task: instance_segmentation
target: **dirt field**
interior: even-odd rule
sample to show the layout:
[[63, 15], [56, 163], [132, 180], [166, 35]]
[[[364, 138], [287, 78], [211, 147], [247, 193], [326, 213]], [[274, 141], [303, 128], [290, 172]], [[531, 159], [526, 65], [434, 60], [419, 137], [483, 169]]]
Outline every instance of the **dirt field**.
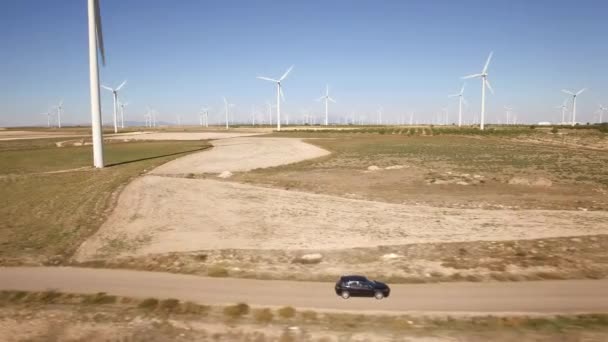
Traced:
[[[454, 151], [442, 151], [445, 141], [411, 140], [404, 142], [393, 137], [369, 137], [354, 140], [334, 138], [310, 141], [335, 152], [331, 155], [300, 163], [237, 173], [236, 180], [255, 181], [280, 188], [268, 188], [219, 180], [214, 173], [240, 170], [292, 161], [292, 156], [307, 150], [299, 139], [255, 138], [237, 138], [215, 142], [214, 150], [178, 159], [153, 171], [160, 176], [145, 176], [128, 185], [120, 198], [118, 208], [95, 236], [82, 245], [74, 262], [108, 266], [214, 275], [277, 279], [326, 280], [343, 273], [361, 272], [397, 282], [411, 282], [601, 278], [608, 274], [603, 249], [608, 241], [603, 235], [608, 231], [606, 211], [579, 207], [575, 210], [522, 210], [521, 195], [551, 203], [553, 209], [560, 203], [581, 198], [571, 185], [572, 174], [563, 174], [562, 185], [541, 186], [505, 184], [487, 175], [498, 166], [490, 164], [476, 176], [475, 170], [481, 162], [470, 157], [470, 139], [455, 137], [448, 144]], [[435, 180], [444, 180], [445, 184], [405, 184], [457, 204], [450, 207], [429, 205], [421, 195], [420, 203], [402, 199], [413, 194], [397, 192], [404, 185], [398, 180], [423, 174], [425, 169], [434, 171]], [[529, 163], [519, 173], [534, 180], [537, 150], [520, 148], [520, 159]], [[507, 151], [497, 155], [493, 163], [508, 164], [516, 145], [507, 145]], [[595, 181], [583, 186], [602, 188], [603, 175], [596, 170], [588, 175]], [[597, 204], [606, 198], [601, 192], [591, 193], [588, 204], [575, 201], [575, 205]], [[506, 192], [519, 199], [521, 206], [503, 205]], [[571, 172], [586, 172], [590, 166], [574, 163], [565, 168]], [[299, 261], [307, 253], [317, 253], [322, 256], [313, 262]], [[336, 196], [298, 191], [309, 185], [315, 192], [340, 194]], [[586, 161], [598, 156], [597, 152], [575, 156]], [[497, 142], [490, 139], [484, 148], [496, 149]], [[372, 172], [365, 167], [372, 162], [380, 166]], [[470, 182], [468, 186], [457, 184], [453, 179]], [[496, 179], [511, 177], [497, 172]], [[556, 177], [545, 171], [544, 177]], [[486, 202], [490, 195], [494, 202]]]
[[504, 210], [454, 209], [403, 205], [348, 199], [338, 197], [267, 188], [205, 179], [187, 179], [170, 177], [146, 176], [138, 179], [127, 186], [120, 197], [117, 208], [95, 236], [82, 245], [76, 256], [79, 261], [103, 257], [218, 249], [321, 249], [365, 247], [388, 245], [466, 241], [493, 241], [601, 234], [608, 231], [608, 213], [600, 211], [580, 211]]
[[309, 159], [321, 157], [329, 154], [329, 152], [317, 147], [303, 142], [299, 139], [279, 138], [241, 138], [218, 140], [213, 142], [213, 149], [205, 153], [179, 159], [172, 163], [168, 163], [153, 170], [150, 174], [163, 175], [182, 175], [190, 173], [196, 174], [244, 171], [294, 163]]
[[13, 140], [20, 140], [35, 139], [50, 138], [71, 137], [80, 136], [79, 134], [72, 133], [65, 131], [41, 131], [43, 130], [34, 131], [8, 130], [0, 130], [0, 141]]
[[261, 134], [261, 133], [226, 132], [147, 132], [137, 132], [108, 136], [107, 139], [130, 141], [135, 140], [209, 140], [226, 139], [238, 137], [253, 136]]

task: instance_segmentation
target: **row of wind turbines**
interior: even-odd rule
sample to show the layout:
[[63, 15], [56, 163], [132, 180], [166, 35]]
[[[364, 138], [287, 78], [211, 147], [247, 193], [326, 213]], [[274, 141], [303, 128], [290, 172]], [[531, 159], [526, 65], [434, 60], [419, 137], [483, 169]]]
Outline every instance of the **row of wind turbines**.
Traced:
[[[105, 52], [99, 0], [87, 0], [89, 50], [89, 66], [92, 130], [93, 154], [94, 167], [99, 168], [104, 168], [103, 142], [101, 114], [99, 72], [99, 65], [98, 56], [101, 56], [102, 65], [105, 65]], [[493, 90], [488, 79], [488, 69], [493, 53], [489, 54], [481, 73], [469, 75], [461, 79], [467, 79], [480, 78], [482, 89], [480, 119], [480, 129], [483, 130], [485, 126], [485, 99], [486, 87], [493, 94]], [[276, 94], [277, 130], [281, 130], [281, 99], [284, 99], [282, 83], [293, 69], [293, 65], [278, 79], [259, 76], [258, 79], [275, 83], [277, 87]], [[126, 84], [126, 80], [116, 88], [102, 87], [112, 92], [114, 101], [114, 131], [118, 132], [118, 111], [119, 105], [118, 92]], [[327, 85], [325, 95], [321, 96], [317, 101], [325, 101], [325, 125], [329, 125], [329, 102], [336, 102], [329, 94], [329, 87]], [[586, 90], [582, 89], [576, 93], [566, 90], [562, 91], [572, 97], [572, 125], [575, 125], [576, 113], [576, 103], [577, 97]], [[454, 94], [449, 97], [459, 97], [459, 117], [458, 124], [462, 126], [462, 112], [464, 101], [464, 85], [459, 94]], [[208, 125], [209, 108], [203, 107], [200, 114], [199, 121], [201, 125]], [[146, 125], [156, 126], [156, 117], [155, 112], [149, 109], [146, 118]], [[227, 129], [229, 120], [229, 108], [233, 105], [224, 96], [225, 121]], [[377, 123], [382, 125], [382, 107], [377, 111]], [[124, 126], [124, 104], [121, 113], [121, 126]], [[561, 107], [563, 120], [565, 113], [565, 103]], [[410, 124], [413, 119], [410, 115]], [[273, 107], [269, 106], [270, 112]], [[603, 107], [602, 111], [608, 110]]]

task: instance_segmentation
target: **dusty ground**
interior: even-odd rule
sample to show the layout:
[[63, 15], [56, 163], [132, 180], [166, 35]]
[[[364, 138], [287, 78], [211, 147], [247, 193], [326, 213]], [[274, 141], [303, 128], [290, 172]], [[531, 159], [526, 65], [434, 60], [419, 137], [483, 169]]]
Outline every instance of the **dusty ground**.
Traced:
[[71, 134], [65, 131], [50, 131], [46, 132], [41, 130], [39, 131], [31, 131], [9, 130], [0, 130], [0, 141], [11, 140], [19, 140], [34, 139], [51, 138], [70, 137], [79, 136], [73, 133]]
[[[607, 195], [590, 189], [603, 189], [603, 166], [594, 167], [593, 162], [602, 162], [607, 157], [594, 150], [577, 154], [561, 147], [544, 150], [495, 139], [448, 137], [448, 141], [425, 138], [377, 137], [318, 139], [309, 141], [333, 151], [332, 155], [296, 164], [263, 169], [255, 169], [326, 155], [325, 151], [296, 139], [257, 137], [234, 138], [215, 142], [213, 150], [184, 157], [162, 166], [127, 186], [119, 200], [118, 208], [98, 232], [78, 249], [74, 263], [201, 274], [276, 279], [325, 280], [344, 273], [359, 272], [398, 282], [410, 282], [604, 278], [607, 274], [605, 249], [608, 213], [602, 209]], [[235, 179], [277, 187], [267, 188], [218, 180], [216, 173], [235, 170]], [[320, 253], [320, 258], [312, 262], [297, 261], [305, 253]], [[587, 172], [589, 182], [576, 181], [579, 172]], [[530, 203], [543, 203], [547, 209], [521, 210], [536, 206]], [[477, 160], [478, 151], [493, 151], [492, 160], [482, 153]], [[377, 170], [366, 169], [368, 164], [379, 165]], [[478, 174], [474, 172], [481, 165], [486, 165]], [[435, 206], [448, 201], [449, 206]], [[435, 197], [443, 202], [428, 201]]]
[[107, 136], [106, 139], [125, 140], [125, 141], [138, 140], [212, 140], [259, 135], [260, 133], [229, 132], [132, 132], [134, 133], [129, 133]]
[[165, 164], [153, 170], [150, 174], [163, 175], [180, 175], [191, 173], [195, 174], [208, 173], [220, 173], [224, 171], [247, 171], [258, 168], [263, 168], [294, 163], [304, 160], [321, 157], [329, 154], [329, 152], [313, 145], [304, 143], [300, 139], [278, 138], [253, 138], [242, 137], [215, 141], [213, 143], [214, 148], [206, 153], [178, 159], [174, 162]]
[[433, 317], [397, 315], [359, 315], [342, 312], [301, 311], [290, 307], [277, 308], [252, 308], [244, 303], [222, 307], [202, 305], [170, 299], [159, 300], [154, 298], [141, 300], [104, 294], [80, 295], [51, 292], [30, 293], [13, 291], [0, 293], [0, 335], [3, 341], [132, 341], [278, 341], [282, 342], [309, 341], [329, 342], [338, 341], [417, 341], [421, 342], [456, 341], [567, 341], [604, 341], [608, 335], [605, 315], [581, 315], [528, 317], [524, 316], [486, 317]]
[[321, 249], [365, 247], [388, 245], [466, 241], [492, 241], [600, 234], [608, 232], [608, 211], [571, 211], [454, 209], [404, 205], [349, 199], [332, 196], [266, 188], [206, 179], [188, 179], [171, 177], [145, 176], [134, 181], [126, 187], [119, 199], [116, 209], [98, 232], [81, 246], [76, 255], [78, 261], [107, 257], [217, 249]]

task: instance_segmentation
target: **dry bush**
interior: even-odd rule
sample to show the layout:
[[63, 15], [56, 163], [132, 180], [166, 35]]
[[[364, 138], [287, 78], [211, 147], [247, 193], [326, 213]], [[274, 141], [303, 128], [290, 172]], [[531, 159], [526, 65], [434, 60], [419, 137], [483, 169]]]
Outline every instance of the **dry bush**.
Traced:
[[159, 303], [159, 309], [160, 309], [166, 312], [172, 312], [176, 311], [177, 308], [179, 308], [180, 304], [179, 300], [170, 298], [170, 299], [161, 300]]
[[280, 317], [288, 319], [294, 317], [296, 313], [296, 311], [293, 307], [289, 306], [285, 307], [284, 307], [278, 310], [278, 313]]
[[207, 269], [207, 275], [211, 277], [228, 277], [229, 275], [229, 273], [227, 269], [223, 267], [219, 266], [215, 265], [217, 266], [212, 266]]
[[152, 298], [147, 298], [139, 303], [138, 307], [144, 309], [150, 310], [154, 310], [158, 305], [159, 303], [158, 299]]
[[250, 309], [250, 307], [245, 303], [238, 303], [238, 304], [225, 307], [223, 311], [224, 315], [225, 315], [233, 319], [239, 318], [249, 313]]
[[254, 317], [257, 322], [266, 324], [272, 321], [272, 320], [274, 316], [270, 309], [266, 308], [265, 308], [255, 312]]

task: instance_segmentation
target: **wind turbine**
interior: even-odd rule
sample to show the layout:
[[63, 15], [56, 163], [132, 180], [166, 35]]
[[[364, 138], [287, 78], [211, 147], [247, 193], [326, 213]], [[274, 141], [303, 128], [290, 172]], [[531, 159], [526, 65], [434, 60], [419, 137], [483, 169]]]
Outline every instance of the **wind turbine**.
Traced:
[[377, 111], [377, 125], [381, 125], [382, 123], [382, 112], [383, 110], [382, 106], [380, 106]]
[[574, 93], [568, 90], [563, 89], [562, 92], [563, 92], [573, 97], [572, 108], [572, 121], [571, 125], [574, 126], [575, 126], [576, 114], [576, 100], [578, 96], [586, 90], [586, 88], [584, 88], [575, 93]]
[[130, 103], [126, 102], [125, 103], [121, 102], [118, 102], [120, 103], [121, 119], [121, 128], [125, 129], [124, 128], [124, 107], [128, 105]]
[[224, 96], [223, 99], [225, 106], [225, 125], [226, 129], [229, 129], [229, 107], [234, 106], [234, 104], [230, 104]]
[[94, 167], [99, 168], [104, 168], [103, 147], [103, 138], [101, 118], [101, 110], [99, 80], [98, 52], [100, 53], [102, 61], [102, 65], [105, 65], [105, 54], [103, 40], [101, 17], [99, 5], [99, 0], [88, 0], [88, 27], [89, 49], [90, 94], [91, 102], [91, 107], [93, 155]]
[[118, 133], [117, 111], [118, 113], [118, 91], [125, 85], [127, 81], [125, 79], [118, 87], [114, 89], [110, 87], [102, 85], [101, 87], [112, 92], [113, 96], [114, 112], [113, 110], [114, 126], [114, 133]]
[[567, 98], [563, 101], [562, 105], [556, 107], [557, 109], [561, 109], [561, 116], [562, 118], [560, 123], [562, 126], [565, 122], [565, 113], [567, 109], [567, 105], [568, 98]]
[[201, 112], [199, 114], [199, 118], [201, 128], [203, 126], [208, 127], [208, 112], [209, 108], [206, 106], [205, 106], [201, 108]]
[[57, 110], [57, 122], [58, 128], [61, 128], [61, 117], [63, 106], [63, 100], [61, 100], [56, 108]]
[[493, 94], [494, 92], [488, 80], [488, 75], [487, 70], [490, 62], [494, 52], [490, 52], [490, 53], [483, 68], [481, 73], [462, 77], [462, 79], [478, 78], [482, 78], [482, 91], [481, 104], [480, 125], [480, 129], [484, 131], [485, 115], [485, 92], [486, 86]]
[[51, 126], [51, 113], [52, 112], [48, 111], [44, 113], [39, 114], [42, 115], [46, 115], [47, 117], [47, 128], [50, 128]]
[[336, 103], [336, 101], [332, 98], [329, 95], [329, 87], [330, 86], [326, 85], [326, 94], [322, 96], [318, 99], [316, 100], [319, 101], [324, 100], [325, 102], [325, 126], [328, 126], [328, 107], [329, 101]]
[[511, 113], [513, 109], [513, 108], [510, 107], [505, 105], [504, 107], [506, 116], [506, 124], [509, 125], [511, 120]]
[[277, 80], [271, 78], [258, 76], [257, 78], [263, 80], [274, 82], [277, 84], [277, 106], [276, 104], [277, 112], [277, 131], [280, 131], [281, 126], [280, 109], [280, 102], [281, 98], [282, 98], [284, 102], [284, 95], [283, 95], [281, 83], [287, 76], [293, 68], [294, 67], [293, 65]]
[[601, 104], [599, 104], [599, 122], [600, 124], [603, 123], [603, 115], [605, 111], [608, 111], [608, 107], [606, 107]]
[[448, 97], [458, 97], [459, 99], [459, 110], [458, 123], [458, 127], [461, 127], [462, 125], [462, 115], [463, 103], [467, 103], [466, 102], [463, 95], [464, 94], [465, 84], [463, 84], [461, 90], [458, 94], [449, 95]]

